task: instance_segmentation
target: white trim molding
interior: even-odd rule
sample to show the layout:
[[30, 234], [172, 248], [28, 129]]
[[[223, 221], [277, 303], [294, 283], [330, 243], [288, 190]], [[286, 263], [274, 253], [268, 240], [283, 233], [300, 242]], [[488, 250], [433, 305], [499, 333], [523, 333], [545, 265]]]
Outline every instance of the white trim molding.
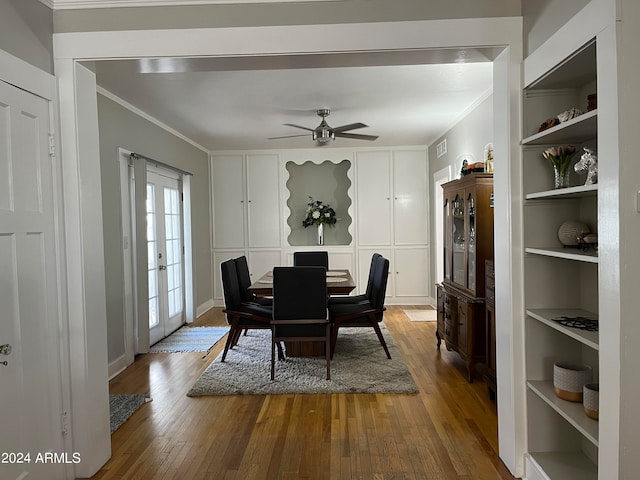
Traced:
[[190, 144], [196, 148], [206, 153], [210, 153], [208, 149], [169, 126], [118, 96], [98, 85], [96, 88], [97, 93], [111, 100], [135, 114], [182, 140]]
[[40, 0], [42, 3], [55, 10], [76, 9], [110, 8], [131, 7], [147, 7], [170, 6], [212, 5], [256, 4], [291, 3], [340, 2], [345, 0]]
[[[414, 21], [244, 27], [142, 30], [56, 33], [53, 38], [56, 72], [61, 68], [63, 73], [59, 78], [59, 87], [65, 108], [61, 109], [61, 118], [67, 144], [74, 145], [81, 139], [86, 143], [93, 140], [92, 153], [98, 155], [99, 147], [95, 139], [85, 140], [80, 131], [97, 122], [82, 109], [73, 108], [81, 104], [83, 89], [74, 84], [72, 63], [93, 60], [194, 56], [217, 57], [258, 57], [267, 55], [312, 54], [372, 52], [403, 52], [408, 50], [471, 47], [494, 47], [504, 52], [497, 57], [499, 68], [494, 67], [493, 114], [501, 121], [494, 124], [496, 157], [505, 165], [500, 173], [496, 162], [496, 202], [502, 206], [495, 211], [506, 246], [502, 263], [496, 265], [496, 282], [504, 286], [512, 280], [511, 261], [521, 259], [508, 242], [509, 238], [521, 242], [517, 232], [510, 231], [509, 223], [520, 221], [518, 187], [510, 183], [520, 180], [506, 165], [519, 162], [519, 125], [521, 97], [522, 17]], [[513, 378], [511, 367], [513, 357], [520, 361], [517, 352], [522, 343], [521, 335], [507, 326], [515, 307], [510, 299], [502, 296], [497, 302], [500, 324], [500, 341], [505, 343], [501, 358], [504, 368], [497, 387], [501, 392], [499, 404], [500, 458], [515, 476], [521, 476], [523, 468], [524, 419], [520, 405], [524, 401], [519, 395], [513, 396], [509, 391], [521, 386], [512, 384], [521, 377]], [[76, 218], [81, 202], [80, 195], [71, 195], [66, 206]], [[90, 338], [102, 332], [96, 320], [87, 326]], [[72, 244], [81, 243], [82, 235], [75, 224], [71, 237]], [[64, 161], [77, 166], [77, 153], [72, 149], [62, 154], [72, 157]], [[79, 190], [83, 184], [77, 176], [69, 178], [73, 189]], [[101, 371], [97, 365], [91, 365], [88, 373], [106, 371], [106, 358]], [[513, 200], [509, 193], [516, 193]]]

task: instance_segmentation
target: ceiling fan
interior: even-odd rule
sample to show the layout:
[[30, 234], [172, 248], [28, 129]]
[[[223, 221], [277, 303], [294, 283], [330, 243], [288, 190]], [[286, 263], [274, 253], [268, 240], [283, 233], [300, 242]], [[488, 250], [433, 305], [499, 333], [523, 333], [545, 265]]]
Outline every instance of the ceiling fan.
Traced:
[[[329, 142], [333, 141], [337, 137], [371, 141], [376, 140], [379, 136], [350, 133], [346, 131], [367, 127], [367, 125], [358, 122], [333, 128], [328, 125], [325, 118], [330, 115], [330, 109], [317, 109], [316, 114], [322, 118], [320, 125], [314, 129], [298, 125], [288, 123], [284, 125], [302, 129], [312, 132], [312, 139], [320, 145], [325, 145]], [[276, 139], [299, 137], [309, 135], [307, 134], [302, 134], [298, 135], [293, 135], [268, 138], [269, 140]]]

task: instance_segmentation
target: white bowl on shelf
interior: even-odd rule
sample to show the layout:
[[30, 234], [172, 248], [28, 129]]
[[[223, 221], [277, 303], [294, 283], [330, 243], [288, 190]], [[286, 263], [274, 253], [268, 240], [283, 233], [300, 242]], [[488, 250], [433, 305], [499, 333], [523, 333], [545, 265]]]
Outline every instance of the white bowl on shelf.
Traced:
[[591, 383], [589, 384], [585, 384], [583, 388], [583, 405], [586, 415], [594, 420], [598, 420], [599, 416], [599, 384], [595, 383]]
[[593, 377], [592, 366], [579, 364], [568, 362], [556, 362], [554, 365], [554, 375], [553, 379], [554, 385], [554, 390], [557, 396], [562, 399], [574, 402], [583, 402], [583, 386], [592, 382]]

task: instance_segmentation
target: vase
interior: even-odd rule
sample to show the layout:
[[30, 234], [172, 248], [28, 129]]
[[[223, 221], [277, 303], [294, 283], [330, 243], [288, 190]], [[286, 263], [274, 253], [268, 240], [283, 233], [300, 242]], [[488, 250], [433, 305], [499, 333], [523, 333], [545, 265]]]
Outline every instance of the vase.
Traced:
[[566, 188], [570, 186], [569, 181], [569, 177], [570, 171], [568, 166], [561, 165], [563, 166], [554, 165], [554, 188], [557, 189]]
[[317, 245], [324, 245], [324, 238], [323, 225], [322, 223], [317, 226]]

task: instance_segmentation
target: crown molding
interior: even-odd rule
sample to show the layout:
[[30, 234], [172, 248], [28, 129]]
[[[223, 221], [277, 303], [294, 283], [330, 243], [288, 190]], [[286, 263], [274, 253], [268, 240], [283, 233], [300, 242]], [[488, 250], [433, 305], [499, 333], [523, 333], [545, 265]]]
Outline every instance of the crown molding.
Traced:
[[55, 10], [74, 9], [110, 8], [133, 7], [181, 6], [198, 5], [223, 5], [244, 4], [289, 3], [340, 2], [345, 0], [38, 0], [42, 3]]
[[96, 92], [113, 101], [135, 114], [173, 135], [190, 144], [196, 148], [208, 154], [211, 153], [209, 149], [201, 145], [169, 126], [118, 96], [100, 86], [96, 86]]

